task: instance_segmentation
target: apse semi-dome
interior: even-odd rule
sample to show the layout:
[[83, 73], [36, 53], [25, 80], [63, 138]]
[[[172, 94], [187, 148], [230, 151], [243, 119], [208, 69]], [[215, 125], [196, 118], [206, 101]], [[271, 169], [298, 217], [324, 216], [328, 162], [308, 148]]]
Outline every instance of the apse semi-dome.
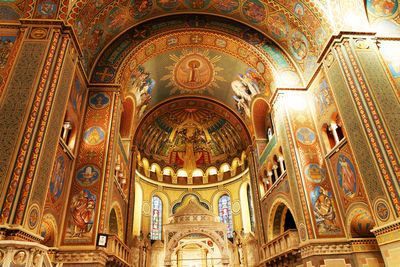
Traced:
[[[147, 162], [143, 168], [149, 167], [150, 173], [158, 170], [170, 170], [171, 176], [179, 176], [188, 179], [214, 173], [211, 169], [222, 171], [240, 167], [242, 171], [245, 164], [241, 156], [250, 143], [247, 130], [241, 120], [233, 111], [214, 100], [196, 97], [185, 97], [167, 101], [158, 106], [142, 120], [136, 135], [135, 141], [140, 157], [139, 163]], [[165, 171], [160, 174], [165, 175]]]

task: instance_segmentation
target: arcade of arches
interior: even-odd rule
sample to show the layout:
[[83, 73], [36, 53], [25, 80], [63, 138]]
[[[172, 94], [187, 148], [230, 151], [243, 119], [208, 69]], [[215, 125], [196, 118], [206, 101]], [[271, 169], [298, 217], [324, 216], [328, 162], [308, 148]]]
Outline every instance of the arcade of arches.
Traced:
[[400, 8], [397, 0], [39, 0], [0, 0], [0, 266], [131, 266], [135, 267], [298, 266], [400, 266]]

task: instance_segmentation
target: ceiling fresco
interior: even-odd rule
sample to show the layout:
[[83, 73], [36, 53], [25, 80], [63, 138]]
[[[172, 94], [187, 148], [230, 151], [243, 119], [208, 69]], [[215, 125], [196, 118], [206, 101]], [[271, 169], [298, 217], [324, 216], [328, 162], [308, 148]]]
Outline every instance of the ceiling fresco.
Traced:
[[150, 165], [155, 162], [163, 169], [170, 166], [175, 172], [183, 168], [189, 175], [196, 169], [201, 169], [204, 173], [210, 166], [215, 166], [219, 169], [220, 165], [224, 163], [231, 163], [235, 157], [243, 152], [250, 143], [249, 135], [240, 119], [231, 111], [215, 101], [198, 98], [182, 98], [170, 101], [159, 106], [152, 111], [150, 115], [146, 116], [139, 126], [136, 137], [134, 139], [141, 155], [149, 160]]
[[[132, 26], [138, 25], [142, 22], [162, 16], [180, 13], [202, 13], [213, 14], [226, 17], [254, 27], [278, 44], [301, 65], [307, 65], [311, 62], [315, 62], [319, 52], [328, 37], [333, 31], [319, 7], [311, 2], [291, 1], [283, 0], [279, 1], [239, 0], [171, 0], [166, 1], [156, 0], [141, 0], [119, 1], [96, 0], [94, 1], [78, 1], [72, 9], [69, 21], [75, 28], [83, 48], [87, 53], [89, 67], [91, 67], [94, 61], [98, 56], [100, 51], [109, 44], [111, 40], [123, 31]], [[92, 45], [93, 36], [96, 36], [96, 49]]]
[[[128, 75], [128, 71], [149, 58], [164, 52], [180, 49], [197, 48], [213, 49], [233, 56], [256, 69], [260, 69], [261, 74], [265, 73], [264, 77], [272, 78], [273, 73], [269, 73], [268, 69], [283, 72], [288, 71], [297, 72], [295, 64], [281, 49], [261, 34], [241, 24], [220, 18], [207, 16], [189, 16], [169, 17], [167, 21], [163, 18], [149, 22], [129, 30], [114, 41], [102, 54], [97, 63], [92, 76], [92, 82], [117, 82], [125, 85], [123, 75]], [[90, 38], [91, 50], [95, 52], [100, 45], [100, 39], [95, 36]], [[101, 74], [104, 67], [108, 67], [108, 76], [96, 75], [99, 69]], [[289, 85], [296, 86], [296, 82]], [[277, 76], [273, 80], [279, 80]], [[88, 55], [87, 50], [83, 53]]]
[[[139, 109], [139, 117], [144, 114], [147, 108], [168, 97], [179, 94], [199, 94], [215, 97], [236, 108], [238, 112], [248, 117], [250, 113], [249, 107], [252, 97], [260, 93], [267, 97], [271, 96], [277, 86], [302, 86], [302, 79], [294, 64], [284, 52], [261, 34], [240, 24], [229, 21], [225, 19], [206, 16], [181, 16], [171, 18], [167, 21], [159, 19], [132, 29], [123, 34], [110, 45], [103, 53], [92, 73], [92, 82], [109, 83], [120, 83], [124, 89], [125, 96], [132, 96], [136, 101], [136, 105]], [[160, 34], [152, 35], [153, 31]]]
[[233, 57], [213, 50], [197, 49], [189, 49], [187, 50], [177, 50], [159, 55], [147, 61], [136, 69], [126, 87], [126, 95], [134, 95], [139, 117], [143, 115], [148, 108], [165, 99], [172, 96], [183, 95], [187, 94], [192, 95], [201, 95], [215, 97], [234, 108], [244, 116], [250, 117], [250, 105], [252, 97], [258, 94], [265, 94], [265, 87], [264, 80], [256, 71], [247, 65]]

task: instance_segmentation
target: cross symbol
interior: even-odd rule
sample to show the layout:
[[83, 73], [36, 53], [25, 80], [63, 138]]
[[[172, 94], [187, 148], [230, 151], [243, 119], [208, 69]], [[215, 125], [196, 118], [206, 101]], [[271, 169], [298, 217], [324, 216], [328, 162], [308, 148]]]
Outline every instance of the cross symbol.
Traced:
[[245, 34], [247, 35], [249, 43], [250, 42], [260, 42], [260, 39], [258, 33], [252, 33], [254, 34], [250, 33]]
[[[103, 71], [102, 73], [101, 70], [96, 72], [95, 74], [96, 76], [96, 80], [103, 81], [107, 81], [111, 80], [114, 75], [114, 71], [110, 68], [109, 67], [105, 67], [104, 66]], [[109, 71], [110, 69], [110, 73]]]
[[198, 35], [195, 35], [191, 37], [192, 42], [194, 43], [198, 43], [202, 41], [202, 37]]
[[142, 39], [146, 37], [147, 34], [145, 33], [147, 32], [146, 29], [142, 29], [142, 30], [135, 28], [134, 31], [135, 31], [133, 35], [134, 38]]

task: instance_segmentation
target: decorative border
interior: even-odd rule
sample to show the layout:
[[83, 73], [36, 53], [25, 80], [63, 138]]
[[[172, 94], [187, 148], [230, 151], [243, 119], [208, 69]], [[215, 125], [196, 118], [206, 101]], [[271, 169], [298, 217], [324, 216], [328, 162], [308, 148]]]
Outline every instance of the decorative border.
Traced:
[[40, 104], [42, 101], [43, 95], [48, 78], [51, 65], [52, 65], [58, 41], [60, 37], [60, 33], [56, 32], [53, 37], [42, 71], [39, 81], [39, 86], [36, 90], [34, 101], [31, 107], [29, 118], [27, 121], [25, 130], [23, 135], [24, 137], [20, 144], [21, 144], [18, 154], [16, 158], [17, 160], [13, 168], [12, 177], [11, 177], [6, 196], [2, 208], [2, 212], [0, 218], [0, 223], [10, 222], [10, 214], [15, 198], [16, 190], [17, 190], [20, 179], [27, 154], [28, 149], [32, 136], [33, 130], [37, 120]]
[[[30, 155], [30, 161], [29, 166], [20, 196], [17, 208], [16, 217], [14, 220], [14, 223], [19, 224], [21, 223], [26, 206], [29, 196], [32, 183], [38, 160], [39, 153], [40, 153], [45, 132], [49, 117], [50, 110], [51, 110], [58, 81], [60, 74], [63, 62], [66, 49], [70, 39], [64, 36], [61, 46], [55, 67], [51, 83], [44, 107], [44, 111], [42, 114], [40, 124], [38, 128], [39, 130], [35, 138], [35, 143], [32, 149], [32, 153]], [[57, 30], [55, 34], [60, 34]], [[50, 48], [53, 49], [53, 46]]]
[[[375, 127], [377, 122], [381, 127], [381, 123], [378, 119], [377, 112], [369, 94], [368, 89], [361, 75], [361, 72], [356, 63], [354, 55], [350, 52], [349, 41], [345, 41], [345, 46], [347, 54], [350, 58], [351, 63], [357, 76], [358, 81], [364, 93], [368, 97], [361, 98], [350, 70], [343, 53], [341, 44], [336, 45], [334, 49], [343, 69], [347, 82], [349, 86], [361, 118], [366, 132], [375, 155], [376, 160], [379, 164], [379, 170], [384, 179], [387, 188], [393, 204], [394, 204], [397, 215], [400, 213], [400, 203], [397, 192], [394, 186], [386, 165], [385, 160], [382, 154], [382, 151], [379, 146], [367, 114], [371, 113], [366, 111], [361, 101], [367, 101], [368, 107], [374, 115], [375, 123]], [[389, 146], [386, 150], [392, 151]]]

